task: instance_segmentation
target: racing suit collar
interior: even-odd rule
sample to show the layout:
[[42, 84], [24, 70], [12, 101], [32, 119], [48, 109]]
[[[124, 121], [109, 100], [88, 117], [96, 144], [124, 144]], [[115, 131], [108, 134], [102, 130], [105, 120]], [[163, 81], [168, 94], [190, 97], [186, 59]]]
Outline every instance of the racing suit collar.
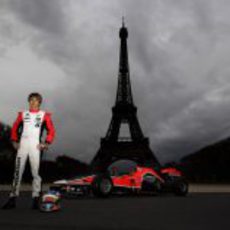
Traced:
[[29, 109], [29, 112], [34, 113], [36, 113], [40, 111], [40, 109]]

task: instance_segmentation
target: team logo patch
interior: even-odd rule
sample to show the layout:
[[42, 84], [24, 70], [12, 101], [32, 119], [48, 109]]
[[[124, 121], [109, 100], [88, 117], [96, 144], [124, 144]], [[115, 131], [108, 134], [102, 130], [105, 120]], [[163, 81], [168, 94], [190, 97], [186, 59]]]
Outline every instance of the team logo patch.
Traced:
[[29, 122], [30, 120], [30, 114], [28, 113], [26, 113], [24, 119], [25, 122]]
[[39, 116], [35, 118], [35, 127], [39, 128], [41, 125], [41, 116], [40, 118]]

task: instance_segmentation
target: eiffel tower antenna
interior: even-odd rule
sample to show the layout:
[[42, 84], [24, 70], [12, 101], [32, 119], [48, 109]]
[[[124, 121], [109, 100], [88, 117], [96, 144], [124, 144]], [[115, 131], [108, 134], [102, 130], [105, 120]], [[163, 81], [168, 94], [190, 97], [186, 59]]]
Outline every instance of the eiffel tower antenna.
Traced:
[[[129, 66], [128, 53], [128, 47], [127, 43], [128, 35], [128, 30], [125, 25], [124, 18], [122, 16], [122, 26], [119, 31], [120, 43], [119, 69], [118, 74], [118, 83], [116, 99], [115, 104], [112, 108], [112, 118], [107, 132], [104, 138], [101, 139], [101, 144], [99, 149], [96, 155], [92, 161], [91, 165], [94, 171], [102, 171], [106, 170], [109, 165], [113, 162], [120, 159], [127, 159], [132, 160], [136, 162], [140, 165], [149, 166], [153, 166], [160, 165], [149, 146], [149, 139], [145, 137], [141, 129], [137, 116], [137, 107], [134, 105], [131, 87]], [[130, 133], [130, 137], [121, 137], [119, 136], [121, 125], [125, 125], [124, 124], [128, 125]]]
[[122, 18], [122, 27], [125, 27], [125, 19], [123, 15]]

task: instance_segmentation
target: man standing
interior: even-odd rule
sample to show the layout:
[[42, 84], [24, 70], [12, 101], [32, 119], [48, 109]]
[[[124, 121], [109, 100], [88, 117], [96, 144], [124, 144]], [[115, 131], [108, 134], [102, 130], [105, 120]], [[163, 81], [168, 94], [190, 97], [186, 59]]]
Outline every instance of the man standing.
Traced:
[[[41, 190], [41, 178], [39, 174], [40, 159], [41, 151], [48, 149], [48, 147], [53, 141], [55, 134], [55, 129], [51, 118], [51, 114], [44, 111], [40, 110], [40, 108], [42, 101], [42, 96], [38, 93], [31, 93], [28, 97], [29, 107], [29, 111], [19, 112], [16, 120], [13, 125], [11, 133], [11, 139], [14, 147], [17, 151], [16, 159], [15, 164], [15, 169], [13, 183], [13, 187], [8, 201], [3, 207], [3, 209], [11, 209], [16, 207], [16, 199], [19, 195], [20, 186], [22, 177], [24, 171], [27, 158], [29, 158], [31, 168], [31, 172], [33, 177], [32, 188], [32, 209], [38, 209], [39, 198]], [[47, 131], [45, 142], [42, 142], [41, 139], [44, 127]]]

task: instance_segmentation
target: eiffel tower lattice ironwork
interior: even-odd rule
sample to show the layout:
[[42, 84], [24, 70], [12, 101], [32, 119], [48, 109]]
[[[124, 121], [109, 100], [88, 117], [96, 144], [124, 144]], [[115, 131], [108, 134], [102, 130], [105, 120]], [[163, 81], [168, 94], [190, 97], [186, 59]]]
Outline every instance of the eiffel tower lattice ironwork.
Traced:
[[[153, 166], [160, 165], [149, 146], [149, 139], [144, 136], [138, 121], [137, 114], [137, 107], [134, 105], [131, 88], [129, 67], [128, 56], [128, 49], [127, 45], [128, 31], [125, 25], [123, 20], [121, 28], [119, 34], [121, 43], [120, 44], [120, 56], [119, 65], [118, 82], [118, 86], [115, 105], [112, 109], [112, 118], [107, 132], [105, 137], [101, 139], [101, 144], [99, 149], [97, 153], [91, 163], [93, 171], [103, 171], [113, 162], [120, 159], [127, 159], [132, 160], [136, 162], [140, 165]], [[125, 124], [129, 127], [130, 137], [119, 137], [120, 130], [122, 124]]]

